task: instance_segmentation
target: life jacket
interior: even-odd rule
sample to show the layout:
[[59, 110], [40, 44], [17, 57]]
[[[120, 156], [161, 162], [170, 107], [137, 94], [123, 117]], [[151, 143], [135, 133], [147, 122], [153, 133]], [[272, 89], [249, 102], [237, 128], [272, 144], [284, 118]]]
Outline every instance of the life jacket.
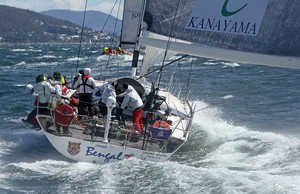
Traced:
[[152, 126], [153, 127], [157, 128], [161, 128], [170, 129], [170, 126], [167, 121], [161, 120], [157, 120], [157, 122], [156, 120]]
[[73, 109], [74, 108], [67, 104], [62, 104], [56, 108], [55, 113], [55, 122], [60, 125], [63, 126], [69, 126], [73, 120], [74, 116], [75, 118], [75, 113]]
[[62, 90], [62, 95], [65, 95], [68, 90], [68, 87], [63, 85], [61, 86]]
[[170, 130], [170, 125], [166, 122], [168, 121], [158, 120], [157, 119], [150, 129], [150, 135], [152, 139], [163, 140], [165, 140], [169, 138], [172, 132], [171, 128]]
[[59, 82], [60, 80], [60, 83], [64, 85], [66, 83], [65, 78], [64, 76], [61, 76]]
[[81, 86], [85, 87], [84, 88], [83, 91], [84, 89], [84, 93], [86, 93], [86, 86], [90, 87], [90, 88], [94, 89], [94, 87], [92, 85], [88, 84], [87, 83], [88, 79], [92, 76], [88, 75], [83, 75], [85, 76], [81, 76], [82, 82], [82, 83], [78, 85], [76, 89], [80, 87]]

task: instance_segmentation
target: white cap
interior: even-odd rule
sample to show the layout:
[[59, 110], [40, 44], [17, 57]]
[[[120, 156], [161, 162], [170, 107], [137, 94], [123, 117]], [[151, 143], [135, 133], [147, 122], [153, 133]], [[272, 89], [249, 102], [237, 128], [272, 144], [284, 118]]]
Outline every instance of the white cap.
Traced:
[[91, 69], [89, 68], [85, 68], [84, 71], [84, 75], [91, 75]]
[[114, 91], [115, 90], [113, 86], [110, 84], [107, 86], [109, 92]]

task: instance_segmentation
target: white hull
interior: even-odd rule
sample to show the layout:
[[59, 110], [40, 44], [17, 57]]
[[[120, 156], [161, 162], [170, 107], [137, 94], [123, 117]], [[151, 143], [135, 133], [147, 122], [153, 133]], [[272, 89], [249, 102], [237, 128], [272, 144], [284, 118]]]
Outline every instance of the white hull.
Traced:
[[[153, 124], [147, 124], [142, 133], [135, 131], [134, 126], [130, 119], [126, 120], [126, 125], [123, 124], [116, 120], [109, 121], [107, 126], [105, 118], [99, 118], [97, 121], [87, 117], [83, 118], [79, 121], [79, 117], [77, 115], [68, 126], [68, 133], [62, 132], [57, 127], [53, 109], [51, 115], [37, 115], [37, 119], [43, 131], [50, 142], [61, 154], [73, 160], [82, 162], [103, 163], [115, 162], [133, 157], [143, 160], [158, 162], [167, 161], [187, 140], [193, 116], [192, 109], [189, 103], [184, 103], [167, 91], [159, 91], [158, 95], [166, 98], [163, 101], [159, 106], [160, 108], [153, 113], [155, 119], [157, 117], [161, 118], [165, 116], [165, 111], [172, 110], [168, 113], [167, 120], [172, 122], [169, 129], [163, 127], [157, 128], [153, 131]], [[125, 115], [131, 115], [131, 112], [125, 111]], [[109, 126], [109, 130], [108, 139], [106, 129]], [[143, 84], [144, 89], [149, 86]], [[164, 136], [167, 132], [167, 137]], [[103, 82], [98, 83], [103, 84]]]
[[63, 155], [73, 160], [83, 162], [99, 163], [103, 164], [104, 163], [115, 162], [133, 157], [143, 160], [153, 161], [160, 162], [168, 160], [172, 154], [170, 153], [162, 153], [154, 152], [143, 150], [136, 149], [128, 147], [112, 145], [108, 143], [100, 142], [96, 142], [83, 140], [70, 137], [65, 137], [54, 135], [50, 133], [45, 132], [46, 136], [52, 145]]

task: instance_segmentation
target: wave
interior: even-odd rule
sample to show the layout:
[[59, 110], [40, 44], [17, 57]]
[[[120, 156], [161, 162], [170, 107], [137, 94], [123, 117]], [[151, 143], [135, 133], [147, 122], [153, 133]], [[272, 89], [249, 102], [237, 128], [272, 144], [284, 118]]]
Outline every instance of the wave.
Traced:
[[[113, 193], [154, 193], [181, 193], [243, 193], [246, 191], [253, 193], [296, 193], [300, 191], [298, 184], [299, 178], [274, 175], [264, 171], [252, 171], [244, 172], [221, 167], [217, 168], [212, 168], [208, 166], [200, 167], [189, 166], [175, 162], [170, 162], [157, 163], [139, 160], [132, 158], [127, 160], [115, 163], [103, 165], [79, 162], [75, 163], [53, 160], [46, 160], [29, 163], [25, 162], [7, 164], [3, 167], [6, 171], [15, 172], [15, 171], [27, 173], [22, 173], [17, 177], [10, 174], [5, 174], [4, 176], [10, 175], [10, 180], [26, 180], [30, 177], [41, 178], [45, 181], [40, 181], [40, 186], [44, 187], [55, 194], [56, 191], [63, 192], [79, 193], [83, 191]], [[51, 185], [47, 182], [51, 180]], [[29, 185], [34, 184], [29, 182]]]
[[41, 52], [43, 51], [39, 49], [35, 49], [31, 48], [26, 51], [33, 52]]
[[16, 52], [26, 52], [28, 50], [26, 49], [12, 49], [9, 51]]
[[[127, 62], [132, 61], [132, 57], [134, 56], [130, 55], [101, 55], [99, 56], [98, 56], [96, 60], [99, 61], [115, 60], [120, 61]], [[139, 56], [139, 60], [142, 60], [143, 57], [141, 56]]]
[[87, 57], [78, 57], [80, 58], [76, 57], [70, 57], [72, 58], [68, 58], [67, 61], [70, 62], [82, 61], [87, 60]]
[[229, 99], [235, 97], [232, 95], [227, 95], [222, 98], [224, 99]]
[[[0, 170], [3, 178], [10, 177], [10, 181], [19, 180], [26, 180], [30, 177], [41, 177], [45, 182], [41, 182], [41, 186], [47, 186], [47, 181], [51, 181], [50, 191], [61, 191], [76, 192], [89, 190], [95, 192], [139, 192], [150, 193], [154, 190], [159, 193], [209, 193], [213, 192], [222, 193], [230, 191], [234, 193], [241, 193], [247, 191], [257, 193], [298, 193], [300, 189], [298, 182], [300, 181], [299, 174], [300, 140], [295, 138], [288, 138], [274, 133], [253, 131], [244, 126], [236, 126], [228, 121], [222, 119], [223, 111], [203, 101], [195, 101], [197, 108], [202, 110], [195, 113], [194, 121], [188, 141], [170, 161], [164, 162], [150, 162], [133, 158], [115, 163], [104, 165], [70, 161], [59, 154], [47, 141], [43, 134], [25, 131], [14, 134], [7, 134], [0, 142], [0, 158], [19, 156], [14, 160], [8, 158], [9, 163], [2, 163]], [[77, 185], [82, 181], [86, 182], [77, 187], [70, 187], [70, 185]], [[12, 176], [12, 172], [20, 172], [18, 177]], [[8, 136], [10, 140], [5, 140]], [[173, 186], [178, 184], [178, 188]]]
[[208, 62], [204, 62], [203, 65], [215, 65], [219, 64], [219, 62], [211, 61], [206, 61]]
[[26, 63], [27, 62], [24, 61], [20, 62], [14, 65], [17, 66], [22, 66], [26, 64]]
[[222, 68], [235, 67], [237, 67], [241, 66], [237, 63], [233, 62], [227, 62], [215, 60], [208, 60], [202, 64], [205, 65], [221, 65], [219, 64], [223, 65]]
[[56, 59], [57, 57], [53, 55], [45, 55], [36, 57], [38, 59]]
[[237, 63], [233, 62], [221, 62], [222, 65], [223, 63], [223, 67], [222, 68], [234, 67], [238, 67], [241, 66]]
[[[206, 151], [204, 156], [199, 154], [199, 158], [195, 160], [195, 156], [191, 161], [187, 160], [189, 164], [197, 166], [210, 165], [208, 166], [242, 169], [246, 171], [251, 170], [269, 170], [269, 173], [289, 173], [293, 170], [292, 166], [296, 166], [300, 164], [299, 160], [300, 140], [296, 138], [291, 138], [281, 135], [269, 132], [262, 132], [250, 130], [245, 126], [236, 126], [228, 121], [222, 120], [222, 111], [217, 108], [219, 107], [211, 107], [203, 101], [196, 101], [197, 108], [203, 108], [202, 110], [195, 113], [194, 124], [190, 141], [193, 141], [188, 145], [191, 149], [203, 147]], [[203, 141], [200, 144], [196, 145], [199, 140]], [[193, 152], [195, 150], [189, 150]], [[188, 158], [186, 155], [183, 156]]]
[[[283, 192], [289, 192], [290, 187], [295, 193], [300, 192], [300, 187], [295, 183], [300, 181], [300, 171], [298, 167], [300, 166], [300, 140], [296, 138], [292, 138], [269, 132], [262, 132], [249, 129], [245, 126], [237, 126], [230, 122], [222, 119], [223, 112], [217, 107], [212, 106], [202, 101], [196, 101], [197, 109], [203, 109], [195, 113], [194, 120], [190, 135], [188, 141], [179, 152], [175, 155], [174, 160], [184, 165], [193, 166], [207, 171], [207, 177], [202, 175], [202, 180], [210, 180], [216, 178], [228, 186], [232, 186], [234, 191], [239, 192], [243, 191], [233, 186], [238, 183], [243, 187], [258, 193], [271, 193], [277, 189]], [[278, 185], [278, 189], [271, 186], [264, 186], [264, 184], [268, 185], [272, 182]], [[250, 185], [258, 184], [257, 188]], [[221, 177], [232, 177], [229, 179]]]

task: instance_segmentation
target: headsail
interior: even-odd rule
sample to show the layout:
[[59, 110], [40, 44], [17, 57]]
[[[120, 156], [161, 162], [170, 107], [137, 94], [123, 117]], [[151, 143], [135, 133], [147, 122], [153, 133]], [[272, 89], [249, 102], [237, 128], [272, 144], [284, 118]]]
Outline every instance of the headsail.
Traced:
[[[146, 74], [151, 64], [154, 64], [160, 62], [164, 59], [167, 45], [166, 44], [164, 48], [163, 48], [148, 46], [147, 46], [145, 50], [145, 54], [143, 60], [143, 64], [140, 70], [140, 75], [142, 76]], [[144, 37], [154, 38], [162, 40], [168, 40], [168, 37], [160, 35], [154, 33], [150, 33], [146, 31], [143, 33]], [[166, 55], [166, 59], [176, 55], [177, 53], [178, 52], [168, 51], [167, 51]], [[144, 34], [148, 33], [148, 35], [147, 36]]]
[[[300, 1], [296, 0], [284, 0], [279, 3], [275, 0], [180, 0], [170, 1], [154, 0], [148, 0], [145, 9], [146, 13], [151, 15], [152, 19], [152, 23], [148, 25], [151, 32], [191, 42], [193, 46], [180, 43], [173, 44], [169, 49], [177, 52], [186, 53], [197, 56], [209, 57], [240, 62], [266, 65], [283, 67], [300, 69], [300, 34], [298, 33], [300, 29], [300, 24], [299, 20], [300, 16]], [[146, 38], [140, 41], [142, 44], [156, 47], [156, 39]], [[166, 43], [163, 41], [157, 44], [165, 44], [159, 48], [165, 48]]]

